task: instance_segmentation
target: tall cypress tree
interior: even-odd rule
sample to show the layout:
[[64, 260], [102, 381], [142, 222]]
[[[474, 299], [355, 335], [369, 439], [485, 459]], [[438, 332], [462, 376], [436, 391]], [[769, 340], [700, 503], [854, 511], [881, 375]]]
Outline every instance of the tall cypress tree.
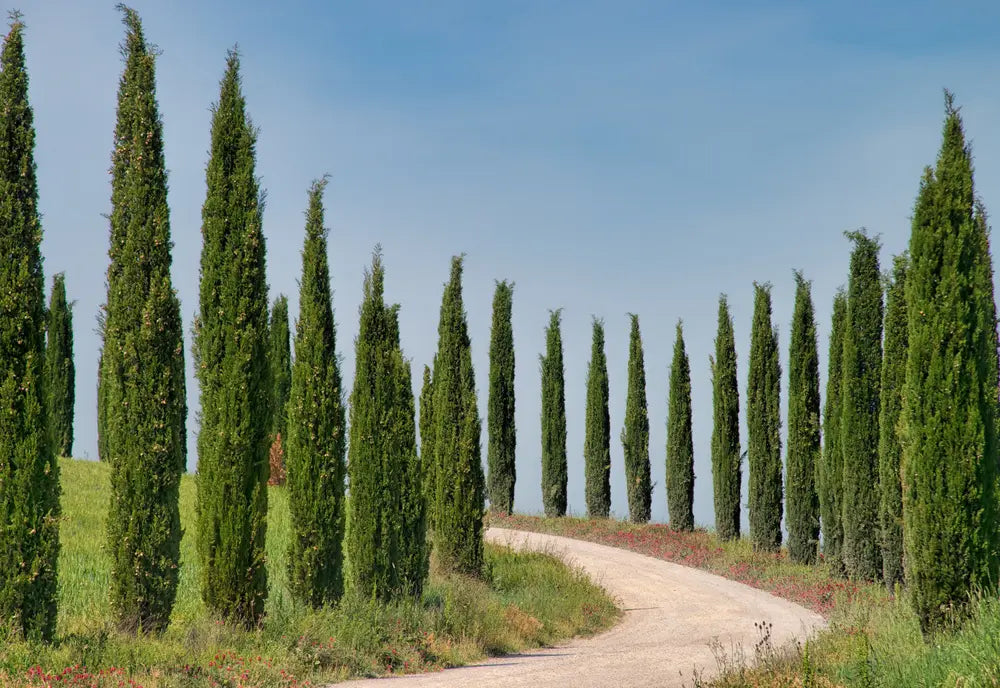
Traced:
[[46, 389], [48, 396], [48, 414], [53, 448], [57, 456], [72, 456], [75, 391], [75, 369], [73, 355], [72, 311], [66, 297], [64, 273], [57, 273], [54, 277], [47, 322], [46, 369]]
[[881, 277], [878, 258], [879, 242], [863, 232], [851, 232], [846, 235], [854, 242], [849, 279], [843, 357], [841, 440], [843, 451], [843, 556], [847, 574], [853, 579], [870, 581], [878, 578], [882, 571], [878, 515], [879, 495], [878, 454], [879, 431], [878, 422], [881, 375], [883, 306]]
[[18, 14], [12, 12], [10, 27], [0, 55], [0, 257], [0, 381], [0, 477], [0, 587], [0, 628], [31, 638], [51, 639], [56, 623], [56, 569], [58, 556], [59, 468], [50, 444], [44, 380], [45, 334], [44, 284], [40, 248], [41, 233], [34, 152], [33, 112], [28, 101], [28, 79], [25, 66], [23, 25]]
[[885, 320], [885, 346], [881, 376], [881, 390], [879, 432], [880, 519], [883, 578], [890, 591], [903, 582], [903, 541], [902, 486], [900, 475], [900, 462], [902, 451], [898, 433], [906, 375], [908, 325], [905, 294], [908, 257], [904, 254], [894, 258], [892, 278], [888, 287]]
[[741, 453], [739, 431], [739, 397], [734, 329], [726, 295], [720, 295], [719, 302], [717, 335], [715, 341], [715, 355], [711, 361], [713, 392], [713, 419], [712, 452], [713, 487], [716, 529], [717, 535], [724, 540], [739, 538], [740, 531]]
[[288, 406], [287, 472], [286, 476], [293, 536], [289, 544], [288, 561], [290, 585], [296, 597], [315, 608], [340, 599], [344, 588], [342, 543], [345, 519], [344, 493], [346, 434], [345, 410], [342, 398], [342, 381], [336, 349], [336, 329], [333, 313], [322, 197], [326, 179], [312, 183], [309, 194], [300, 289], [300, 312], [296, 323], [295, 352]]
[[433, 530], [434, 505], [436, 498], [436, 492], [433, 407], [434, 399], [431, 367], [425, 364], [419, 406], [420, 459], [424, 500], [426, 508], [425, 514], [427, 531]]
[[609, 393], [604, 326], [601, 320], [593, 318], [592, 349], [587, 378], [587, 390], [584, 452], [586, 481], [585, 489], [588, 517], [608, 518], [611, 503], [610, 484], [610, 436]]
[[561, 334], [561, 308], [550, 312], [550, 320], [546, 332], [546, 354], [540, 357], [541, 367], [542, 408], [541, 423], [542, 447], [542, 490], [545, 515], [551, 517], [565, 516], [567, 506], [567, 440], [563, 354]]
[[396, 306], [386, 306], [384, 299], [384, 270], [380, 254], [376, 250], [370, 271], [366, 271], [360, 315], [360, 329], [356, 342], [356, 370], [351, 402], [350, 444], [348, 468], [351, 491], [347, 548], [352, 589], [367, 597], [388, 601], [411, 591], [419, 595], [426, 572], [424, 555], [423, 503], [417, 454], [413, 399], [408, 363], [404, 361], [400, 350]]
[[271, 425], [271, 406], [267, 329], [268, 309], [264, 241], [261, 224], [263, 199], [255, 172], [256, 132], [248, 121], [241, 87], [239, 54], [230, 50], [213, 115], [210, 157], [206, 172], [207, 193], [202, 212], [203, 245], [201, 259], [200, 306], [193, 333], [196, 369], [201, 388], [201, 426], [198, 438], [198, 549], [202, 564], [201, 589], [206, 606], [228, 619], [250, 625], [260, 621], [268, 591], [264, 554], [267, 508], [268, 436]]
[[491, 508], [496, 511], [509, 514], [513, 511], [514, 491], [516, 476], [515, 460], [516, 448], [514, 375], [515, 367], [512, 325], [512, 299], [513, 283], [497, 281], [493, 304], [493, 317], [490, 350], [490, 383], [488, 407], [488, 482], [488, 491]]
[[780, 368], [777, 330], [772, 325], [771, 285], [754, 283], [755, 300], [750, 353], [747, 410], [749, 486], [749, 519], [751, 543], [756, 551], [777, 551], [781, 544], [782, 498], [783, 494], [780, 429]]
[[[291, 355], [287, 297], [282, 294], [275, 299], [271, 312], [269, 326], [269, 357], [271, 381], [272, 423], [270, 436], [272, 464], [279, 458], [278, 466], [270, 465], [270, 483], [275, 484], [282, 484], [284, 466], [279, 462], [286, 455], [288, 406], [291, 384]], [[276, 467], [279, 475], [274, 475]]]
[[814, 311], [811, 295], [811, 285], [800, 272], [795, 271], [796, 295], [792, 321], [789, 366], [788, 409], [788, 431], [786, 481], [788, 548], [790, 558], [796, 562], [810, 564], [817, 560], [820, 528], [820, 509], [816, 483], [816, 468], [820, 458], [820, 413], [819, 368]]
[[817, 471], [817, 480], [819, 493], [824, 557], [835, 575], [845, 575], [842, 552], [843, 540], [842, 511], [843, 473], [843, 456], [840, 431], [843, 403], [841, 392], [844, 330], [846, 326], [847, 296], [843, 290], [838, 290], [833, 301], [831, 334], [829, 344], [828, 369], [823, 425], [823, 449]]
[[185, 466], [185, 386], [180, 306], [171, 282], [171, 246], [162, 125], [155, 94], [155, 52], [146, 42], [137, 13], [121, 6], [126, 33], [122, 49], [126, 64], [120, 81], [112, 167], [112, 211], [109, 217], [111, 241], [101, 378], [104, 394], [106, 460], [112, 464], [111, 495], [107, 525], [107, 542], [111, 557], [111, 602], [119, 627], [126, 631], [160, 631], [167, 626], [177, 590], [181, 532], [178, 485]]
[[630, 314], [630, 339], [626, 404], [624, 427], [621, 432], [630, 520], [636, 523], [645, 523], [650, 519], [652, 490], [649, 455], [649, 424], [647, 408], [644, 359], [638, 315]]
[[435, 359], [432, 384], [434, 397], [433, 414], [435, 499], [433, 507], [434, 543], [443, 566], [476, 576], [481, 573], [483, 565], [483, 527], [485, 480], [482, 469], [480, 444], [481, 422], [478, 412], [470, 341], [462, 297], [463, 257], [457, 256], [452, 259], [451, 276], [443, 295], [439, 328], [439, 344]]
[[666, 455], [666, 486], [670, 524], [672, 530], [689, 531], [694, 527], [693, 507], [694, 485], [694, 456], [693, 452], [690, 366], [683, 339], [682, 323], [678, 321], [670, 378]]
[[993, 275], [985, 213], [975, 202], [971, 151], [965, 141], [962, 121], [950, 93], [946, 93], [946, 114], [942, 143], [935, 170], [926, 169], [913, 215], [905, 293], [908, 317], [908, 352], [903, 407], [903, 501], [906, 580], [924, 632], [935, 630], [946, 622], [949, 607], [964, 611], [973, 590], [993, 594], [998, 578], [997, 475], [997, 324], [993, 288]]

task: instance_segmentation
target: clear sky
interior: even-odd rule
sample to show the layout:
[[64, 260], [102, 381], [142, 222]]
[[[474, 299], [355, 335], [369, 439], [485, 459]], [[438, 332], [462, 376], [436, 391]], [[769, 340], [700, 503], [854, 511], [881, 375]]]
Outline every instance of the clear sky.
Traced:
[[[824, 375], [832, 296], [845, 280], [850, 247], [842, 232], [864, 226], [883, 237], [882, 268], [907, 245], [910, 216], [922, 167], [935, 159], [943, 116], [942, 87], [955, 91], [976, 156], [978, 190], [989, 208], [1000, 213], [1000, 42], [1000, 5], [994, 2], [529, 2], [401, 1], [393, 2], [136, 2], [149, 40], [159, 46], [158, 94], [165, 130], [174, 254], [173, 275], [187, 329], [197, 306], [200, 218], [212, 103], [216, 100], [227, 49], [239, 43], [248, 109], [260, 129], [257, 170], [268, 193], [264, 224], [270, 294], [286, 293], [294, 318], [309, 181], [329, 172], [326, 203], [339, 349], [349, 387], [363, 271], [377, 242], [385, 248], [387, 298], [401, 303], [401, 338], [417, 382], [433, 355], [441, 294], [452, 254], [466, 252], [465, 293], [482, 414], [485, 420], [491, 299], [495, 279], [513, 279], [518, 439], [516, 509], [540, 512], [539, 366], [548, 309], [564, 307], [570, 512], [585, 513], [582, 458], [585, 387], [592, 314], [605, 319], [611, 395], [613, 512], [627, 515], [619, 432], [623, 421], [629, 311], [640, 314], [647, 366], [654, 520], [666, 520], [664, 477], [667, 382], [675, 322], [683, 318], [692, 372], [697, 524], [712, 525], [710, 355], [713, 349], [718, 294], [728, 293], [735, 318], [742, 400], [745, 392], [754, 281], [771, 281], [780, 336], [785, 400], [794, 268], [813, 281]], [[96, 458], [96, 313], [104, 300], [110, 202], [109, 167], [123, 28], [112, 1], [48, 0], [22, 4], [34, 109], [46, 279], [63, 270], [74, 309], [77, 374], [76, 456]], [[198, 387], [189, 374], [189, 468], [194, 470]]]

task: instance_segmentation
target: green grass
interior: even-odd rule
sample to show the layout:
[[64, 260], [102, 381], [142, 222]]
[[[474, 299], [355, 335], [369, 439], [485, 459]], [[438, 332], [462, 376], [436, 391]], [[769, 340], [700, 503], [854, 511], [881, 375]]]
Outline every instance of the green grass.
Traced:
[[67, 459], [61, 463], [63, 491], [62, 551], [59, 564], [60, 604], [57, 640], [51, 646], [0, 641], [0, 686], [84, 685], [117, 686], [123, 681], [144, 686], [301, 686], [355, 677], [424, 671], [467, 663], [487, 655], [513, 652], [545, 645], [570, 636], [591, 634], [611, 626], [620, 614], [606, 594], [584, 575], [543, 553], [517, 553], [490, 545], [487, 549], [487, 571], [481, 580], [434, 572], [422, 599], [387, 606], [349, 597], [334, 607], [315, 612], [296, 603], [289, 593], [284, 565], [290, 529], [285, 488], [270, 488], [267, 547], [270, 588], [266, 618], [261, 629], [246, 632], [213, 619], [200, 600], [194, 536], [195, 478], [185, 475], [181, 488], [183, 537], [180, 584], [170, 626], [161, 636], [135, 637], [117, 634], [108, 606], [109, 563], [103, 551], [108, 490], [107, 465]]

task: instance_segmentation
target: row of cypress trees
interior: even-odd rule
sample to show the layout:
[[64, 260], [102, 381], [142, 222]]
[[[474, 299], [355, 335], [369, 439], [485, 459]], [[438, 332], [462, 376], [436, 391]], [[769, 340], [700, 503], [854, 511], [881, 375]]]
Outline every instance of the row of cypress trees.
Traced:
[[[314, 607], [337, 600], [347, 586], [382, 600], [419, 592], [428, 569], [428, 529], [444, 566], [473, 574], [483, 567], [482, 516], [487, 487], [480, 459], [480, 423], [461, 283], [463, 257], [455, 257], [442, 301], [437, 355], [424, 374], [418, 456], [410, 370], [400, 348], [397, 309], [384, 303], [384, 271], [378, 250], [366, 275], [351, 413], [351, 452], [345, 463], [346, 424], [329, 285], [320, 180], [310, 190], [295, 361], [287, 380], [280, 299], [268, 323], [261, 193], [255, 171], [255, 136], [241, 91], [238, 54], [230, 52], [215, 108], [203, 219], [200, 304], [194, 327], [193, 355], [202, 396], [199, 441], [198, 543], [203, 600], [222, 617], [248, 625], [260, 622], [268, 589], [263, 552], [266, 529], [268, 448], [287, 431], [290, 504], [297, 534], [288, 557], [293, 591]], [[925, 632], [938, 628], [974, 589], [995, 587], [1000, 559], [997, 526], [997, 332], [986, 214], [974, 191], [971, 157], [959, 115], [948, 94], [943, 142], [936, 166], [925, 171], [914, 213], [909, 255], [895, 259], [885, 311], [877, 239], [855, 231], [847, 290], [835, 297], [822, 450], [817, 347], [810, 284], [797, 272], [789, 373], [788, 455], [782, 484], [779, 357], [769, 284], [756, 284], [747, 398], [750, 536], [755, 549], [776, 550], [787, 508], [790, 556], [797, 561], [815, 561], [821, 523], [826, 557], [855, 580], [906, 581]], [[122, 6], [126, 31], [112, 166], [112, 211], [98, 399], [102, 458], [112, 465], [107, 538], [112, 562], [111, 603], [122, 630], [160, 631], [168, 621], [178, 582], [180, 529], [177, 496], [186, 456], [186, 413], [179, 304], [170, 280], [171, 248], [162, 130], [155, 94], [154, 57], [135, 11]], [[15, 15], [0, 58], [0, 241], [14, 269], [2, 271], [0, 398], [11, 420], [0, 438], [5, 475], [0, 500], [5, 517], [0, 610], [5, 624], [28, 636], [50, 638], [54, 629], [58, 507], [57, 451], [72, 446], [61, 417], [68, 395], [47, 393], [46, 386], [67, 377], [65, 286], [57, 278], [46, 323], [31, 128], [21, 22]], [[732, 320], [722, 296], [714, 368], [713, 488], [720, 534], [737, 536], [740, 454]], [[514, 431], [511, 284], [497, 284], [491, 366], [489, 489], [499, 510], [512, 509]], [[543, 492], [547, 514], [562, 515], [566, 508], [566, 425], [560, 311], [551, 312], [542, 371]], [[692, 529], [693, 462], [689, 364], [679, 323], [671, 375], [667, 457], [668, 507], [675, 528]], [[622, 432], [631, 519], [648, 521], [651, 495], [644, 363], [638, 318], [632, 315], [625, 427]], [[609, 436], [603, 325], [595, 320], [588, 384], [586, 459], [588, 510], [606, 516]], [[345, 514], [344, 475], [352, 481], [351, 509]], [[45, 330], [54, 356], [46, 363]]]

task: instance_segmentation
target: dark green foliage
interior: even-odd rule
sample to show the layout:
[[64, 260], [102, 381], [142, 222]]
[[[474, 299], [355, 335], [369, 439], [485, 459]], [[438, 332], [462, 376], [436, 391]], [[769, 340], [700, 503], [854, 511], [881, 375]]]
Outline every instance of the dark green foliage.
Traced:
[[111, 556], [111, 602], [119, 627], [128, 632], [162, 630], [168, 624], [177, 590], [181, 532], [178, 498], [180, 478], [185, 466], [185, 385], [180, 307], [171, 283], [171, 246], [162, 124], [155, 95], [155, 51], [146, 43], [137, 13], [121, 6], [127, 33], [122, 49], [126, 64], [119, 84], [117, 117], [112, 158], [111, 239], [101, 376], [104, 420], [104, 459], [113, 465], [106, 543]]
[[287, 297], [281, 294], [274, 302], [271, 312], [269, 326], [269, 357], [272, 392], [272, 411], [271, 442], [280, 438], [283, 450], [287, 439], [287, 407], [291, 386], [291, 355]]
[[434, 505], [436, 498], [433, 407], [434, 398], [431, 368], [425, 364], [419, 406], [419, 423], [421, 470], [424, 499], [426, 507], [425, 514], [427, 531], [433, 530], [432, 520], [434, 513]]
[[943, 141], [935, 170], [925, 172], [913, 217], [905, 295], [908, 315], [908, 352], [902, 416], [904, 537], [907, 583], [924, 632], [936, 629], [945, 624], [950, 608], [962, 612], [973, 591], [994, 595], [998, 575], [997, 478], [997, 343], [993, 277], [985, 211], [975, 204], [971, 153], [965, 141], [961, 118], [947, 93]]
[[57, 456], [72, 456], [75, 391], [75, 369], [73, 357], [73, 336], [71, 307], [66, 298], [64, 274], [59, 272], [54, 277], [47, 322], [46, 363], [46, 390], [48, 397], [48, 415], [53, 449]]
[[629, 508], [630, 520], [636, 523], [645, 523], [650, 519], [652, 490], [649, 455], [649, 424], [647, 408], [644, 359], [638, 315], [629, 314], [631, 324], [625, 420], [621, 435], [623, 447], [626, 487]]
[[771, 285], [755, 283], [755, 302], [751, 338], [747, 403], [750, 537], [753, 548], [758, 551], [778, 551], [781, 544], [782, 499], [783, 495], [780, 429], [780, 367], [777, 329], [772, 326]]
[[497, 282], [493, 305], [493, 317], [490, 350], [490, 383], [488, 407], [488, 491], [491, 508], [501, 513], [512, 514], [516, 473], [515, 463], [516, 445], [514, 373], [515, 365], [512, 325], [512, 283]]
[[31, 638], [51, 639], [56, 624], [59, 497], [58, 465], [50, 445], [44, 379], [45, 351], [45, 309], [42, 261], [39, 246], [41, 239], [34, 147], [33, 113], [28, 101], [28, 79], [25, 67], [23, 27], [18, 14], [14, 14], [0, 56], [0, 257], [0, 461], [0, 629]]
[[333, 313], [322, 196], [326, 181], [313, 182], [309, 194], [300, 289], [300, 310], [295, 333], [295, 360], [292, 368], [288, 412], [286, 475], [292, 531], [288, 555], [289, 579], [292, 591], [298, 599], [316, 608], [340, 599], [344, 589], [342, 544], [345, 520], [344, 494], [346, 435], [345, 407], [342, 398], [342, 381], [336, 349], [336, 330]]
[[690, 366], [683, 339], [682, 323], [678, 322], [670, 376], [666, 454], [666, 487], [670, 526], [675, 531], [691, 531], [694, 526], [693, 507], [694, 485], [694, 456], [693, 452]]
[[443, 567], [474, 575], [481, 574], [483, 565], [483, 524], [485, 489], [480, 447], [481, 421], [478, 412], [469, 335], [462, 297], [462, 283], [463, 257], [455, 256], [452, 260], [450, 279], [444, 291], [440, 316], [438, 349], [433, 370], [433, 429], [435, 498], [433, 508], [434, 544]]
[[610, 448], [609, 387], [603, 322], [594, 317], [592, 340], [592, 350], [587, 379], [586, 418], [584, 451], [586, 480], [585, 489], [588, 516], [604, 518], [609, 516], [611, 503], [610, 484], [610, 471], [611, 467]]
[[380, 254], [376, 250], [370, 271], [366, 272], [360, 314], [360, 329], [356, 342], [356, 373], [351, 399], [348, 473], [350, 482], [349, 521], [346, 545], [350, 569], [350, 587], [365, 597], [388, 602], [408, 593], [419, 596], [427, 573], [422, 485], [417, 453], [414, 403], [408, 362], [404, 360], [400, 348], [396, 306], [387, 306], [384, 301], [384, 271]]
[[820, 526], [820, 509], [816, 483], [816, 468], [820, 460], [820, 412], [819, 367], [814, 310], [811, 295], [811, 285], [799, 272], [795, 272], [796, 294], [792, 321], [789, 363], [788, 412], [788, 437], [786, 467], [786, 481], [788, 552], [793, 561], [810, 564], [817, 560]]
[[898, 429], [902, 408], [902, 397], [906, 376], [908, 326], [905, 291], [906, 287], [907, 259], [906, 254], [895, 257], [892, 278], [887, 290], [885, 321], [885, 345], [881, 379], [879, 458], [881, 542], [883, 570], [883, 579], [890, 591], [904, 582], [903, 555], [902, 486], [900, 476], [901, 447]]
[[713, 392], [712, 464], [715, 517], [717, 535], [724, 540], [739, 538], [740, 531], [741, 454], [739, 432], [739, 396], [737, 376], [737, 363], [733, 322], [725, 295], [719, 297], [718, 328], [715, 344], [715, 357], [711, 360]]
[[546, 354], [540, 357], [541, 367], [542, 410], [541, 415], [542, 461], [542, 491], [545, 516], [565, 516], [567, 506], [567, 438], [563, 355], [561, 335], [561, 310], [550, 311], [550, 321], [546, 331]]
[[194, 328], [195, 369], [201, 386], [201, 426], [198, 438], [198, 549], [202, 564], [201, 594], [208, 608], [230, 620], [249, 625], [258, 624], [264, 612], [267, 589], [264, 549], [266, 530], [268, 462], [268, 437], [271, 426], [271, 394], [268, 355], [268, 303], [265, 270], [265, 248], [261, 225], [263, 199], [255, 173], [256, 133], [248, 121], [240, 83], [238, 54], [231, 50], [213, 114], [210, 156], [206, 174], [208, 190], [202, 212], [203, 247], [201, 257], [200, 305]]
[[829, 347], [827, 384], [823, 423], [823, 450], [817, 470], [817, 480], [819, 493], [824, 557], [835, 575], [845, 575], [842, 553], [843, 540], [842, 511], [843, 471], [843, 458], [840, 429], [843, 405], [841, 392], [844, 330], [846, 326], [847, 296], [843, 290], [839, 290], [834, 299], [832, 313], [832, 323]]
[[879, 492], [878, 457], [879, 427], [879, 400], [881, 379], [883, 306], [881, 278], [878, 258], [879, 242], [863, 232], [853, 232], [846, 235], [854, 242], [849, 279], [843, 353], [841, 439], [843, 454], [843, 558], [847, 574], [852, 579], [869, 581], [877, 579], [882, 570], [878, 516]]

